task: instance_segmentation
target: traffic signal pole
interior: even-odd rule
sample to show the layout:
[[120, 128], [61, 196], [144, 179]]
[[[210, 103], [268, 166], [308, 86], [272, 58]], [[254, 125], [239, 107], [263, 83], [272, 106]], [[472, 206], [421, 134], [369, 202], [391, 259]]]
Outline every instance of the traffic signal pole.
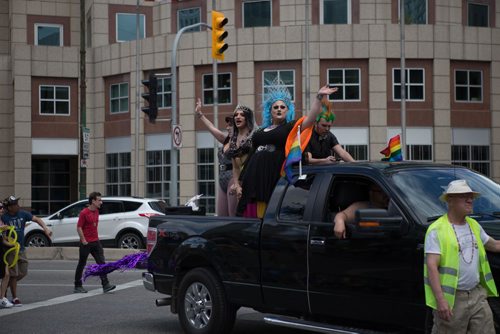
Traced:
[[[172, 141], [173, 139], [173, 132], [174, 128], [177, 124], [177, 63], [176, 59], [177, 55], [177, 48], [180, 38], [185, 31], [201, 26], [211, 29], [211, 27], [205, 23], [201, 22], [195, 24], [183, 27], [177, 32], [172, 49], [171, 60], [172, 86], [172, 92], [171, 133]], [[170, 206], [178, 206], [178, 193], [177, 189], [178, 177], [177, 169], [178, 163], [177, 150], [171, 142], [170, 161], [171, 166], [170, 171], [170, 181], [169, 198]]]

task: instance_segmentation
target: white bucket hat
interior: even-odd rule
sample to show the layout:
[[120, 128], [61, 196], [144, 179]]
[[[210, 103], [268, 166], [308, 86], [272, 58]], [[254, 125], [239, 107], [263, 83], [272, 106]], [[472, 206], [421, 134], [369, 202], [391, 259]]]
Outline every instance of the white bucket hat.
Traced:
[[446, 202], [447, 200], [447, 195], [452, 194], [466, 194], [470, 193], [473, 194], [473, 199], [479, 198], [480, 194], [480, 193], [473, 191], [467, 183], [467, 181], [462, 179], [452, 181], [448, 184], [447, 188], [439, 198], [441, 201]]

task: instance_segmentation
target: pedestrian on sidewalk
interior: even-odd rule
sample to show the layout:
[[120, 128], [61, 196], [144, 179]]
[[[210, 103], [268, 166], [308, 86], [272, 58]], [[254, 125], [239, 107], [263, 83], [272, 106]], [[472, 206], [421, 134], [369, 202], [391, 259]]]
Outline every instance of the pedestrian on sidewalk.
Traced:
[[[77, 232], [80, 238], [79, 253], [79, 261], [75, 272], [74, 293], [87, 293], [87, 290], [84, 289], [82, 285], [82, 276], [89, 254], [91, 254], [95, 260], [97, 264], [104, 264], [105, 260], [102, 246], [99, 240], [98, 233], [99, 209], [101, 208], [102, 202], [101, 193], [97, 192], [90, 193], [88, 198], [89, 206], [83, 209], [80, 213], [77, 225]], [[116, 286], [110, 284], [106, 275], [102, 275], [101, 280], [104, 294], [116, 288]]]
[[53, 232], [48, 228], [42, 219], [33, 215], [27, 211], [21, 210], [18, 202], [20, 198], [12, 195], [4, 200], [3, 205], [6, 209], [4, 213], [0, 218], [5, 225], [14, 226], [17, 236], [17, 241], [20, 245], [20, 250], [17, 263], [11, 268], [9, 270], [10, 277], [9, 284], [12, 296], [12, 303], [16, 306], [23, 306], [17, 295], [17, 282], [19, 281], [27, 275], [28, 267], [28, 261], [25, 253], [24, 236], [26, 223], [31, 221], [36, 223], [42, 227], [44, 232], [50, 240]]
[[[5, 296], [6, 294], [10, 278], [8, 265], [4, 262], [3, 258], [5, 253], [9, 248], [14, 246], [7, 242], [3, 237], [3, 233], [8, 227], [0, 222], [0, 277], [1, 281], [0, 288], [0, 308], [10, 308], [14, 306]], [[0, 218], [4, 212], [4, 208], [2, 203], [0, 203]]]

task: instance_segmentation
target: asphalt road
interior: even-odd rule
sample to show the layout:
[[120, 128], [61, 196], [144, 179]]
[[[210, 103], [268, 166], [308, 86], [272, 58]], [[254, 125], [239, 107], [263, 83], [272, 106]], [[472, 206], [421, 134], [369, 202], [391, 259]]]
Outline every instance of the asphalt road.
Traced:
[[[154, 300], [164, 295], [148, 291], [142, 286], [141, 271], [119, 272], [112, 273], [109, 277], [111, 283], [117, 285], [117, 290], [103, 295], [99, 279], [91, 278], [83, 285], [90, 292], [86, 294], [73, 294], [73, 278], [76, 261], [56, 260], [52, 261], [31, 260], [28, 277], [19, 282], [18, 294], [24, 306], [8, 309], [0, 309], [0, 333], [109, 333], [161, 333], [182, 334], [176, 315], [171, 314], [169, 307], [155, 307]], [[237, 334], [263, 333], [284, 334], [304, 334], [309, 332], [271, 326], [263, 323], [262, 315], [250, 309], [240, 309], [233, 333]]]

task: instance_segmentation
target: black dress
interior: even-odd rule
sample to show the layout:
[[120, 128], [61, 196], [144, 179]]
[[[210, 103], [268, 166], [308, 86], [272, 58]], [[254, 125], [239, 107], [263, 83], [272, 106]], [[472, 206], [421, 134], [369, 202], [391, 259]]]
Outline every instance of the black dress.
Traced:
[[261, 129], [254, 132], [252, 139], [252, 153], [245, 166], [241, 176], [242, 186], [242, 196], [238, 204], [238, 213], [241, 214], [248, 203], [259, 202], [263, 202], [268, 203], [275, 186], [280, 177], [280, 173], [285, 157], [285, 147], [287, 138], [296, 121], [294, 121], [281, 125], [269, 131]]

